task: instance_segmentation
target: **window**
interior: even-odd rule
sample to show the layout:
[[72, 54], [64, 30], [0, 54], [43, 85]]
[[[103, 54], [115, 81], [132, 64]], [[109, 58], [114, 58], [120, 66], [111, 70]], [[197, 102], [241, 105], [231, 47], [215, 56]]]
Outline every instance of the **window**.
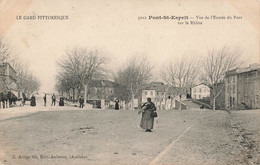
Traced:
[[150, 91], [150, 95], [153, 95], [153, 91]]
[[204, 93], [206, 93], [206, 88], [204, 88]]
[[200, 87], [199, 89], [199, 93], [203, 92], [202, 91]]
[[194, 94], [194, 98], [196, 99], [196, 94]]
[[147, 91], [145, 91], [145, 95], [147, 95]]
[[[194, 93], [196, 93], [196, 88], [194, 88]], [[195, 94], [195, 96], [196, 96], [196, 95]]]
[[199, 95], [199, 99], [201, 99], [201, 95]]

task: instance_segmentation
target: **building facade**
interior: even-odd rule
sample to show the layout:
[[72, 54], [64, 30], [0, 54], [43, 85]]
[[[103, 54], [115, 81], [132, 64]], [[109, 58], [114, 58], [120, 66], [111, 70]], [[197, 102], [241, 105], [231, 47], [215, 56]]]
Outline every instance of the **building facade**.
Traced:
[[[181, 101], [186, 100], [186, 90], [184, 90], [180, 88], [174, 87], [170, 87], [170, 86], [165, 84], [162, 82], [152, 82], [144, 87], [141, 94], [141, 103], [145, 103], [146, 102], [148, 97], [151, 98], [152, 101], [159, 110], [164, 109], [174, 109], [176, 100], [178, 101], [183, 100]], [[181, 95], [181, 99], [180, 97]]]
[[260, 108], [260, 100], [259, 96], [260, 88], [260, 64], [251, 64], [249, 67], [245, 68], [240, 68], [229, 71], [226, 74], [227, 80], [225, 83], [225, 103], [226, 109], [253, 109]]
[[200, 85], [195, 86], [192, 88], [191, 89], [191, 97], [194, 99], [202, 99], [208, 97], [210, 97], [210, 89], [207, 85], [203, 84], [198, 84]]
[[89, 92], [88, 99], [99, 99], [99, 100], [103, 99], [107, 101], [113, 101], [115, 99], [114, 97], [115, 83], [111, 81], [107, 80], [94, 80], [90, 83], [89, 88]]
[[11, 92], [15, 95], [18, 96], [17, 87], [17, 79], [16, 72], [11, 66], [9, 63], [0, 63], [0, 93], [2, 92], [4, 93]]

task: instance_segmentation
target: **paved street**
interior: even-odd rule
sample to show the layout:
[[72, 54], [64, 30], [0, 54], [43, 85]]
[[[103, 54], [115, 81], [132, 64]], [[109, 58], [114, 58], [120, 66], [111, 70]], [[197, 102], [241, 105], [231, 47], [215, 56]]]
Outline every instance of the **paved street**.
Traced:
[[83, 110], [73, 107], [45, 107], [39, 106], [35, 108], [28, 107], [7, 109], [0, 109], [0, 149], [0, 164], [63, 164], [175, 164], [241, 164], [259, 164], [258, 156], [259, 158], [259, 122], [260, 110], [240, 111], [233, 111], [229, 113], [225, 111], [195, 110], [171, 111], [158, 111], [159, 117], [155, 119], [155, 127], [152, 133], [146, 132], [139, 127], [141, 116], [137, 114], [137, 111], [113, 110]]

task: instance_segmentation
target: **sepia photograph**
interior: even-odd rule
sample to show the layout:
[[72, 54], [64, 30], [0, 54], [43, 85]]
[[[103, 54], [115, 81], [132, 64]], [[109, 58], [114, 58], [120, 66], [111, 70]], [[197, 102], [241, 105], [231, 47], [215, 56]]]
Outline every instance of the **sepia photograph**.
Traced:
[[254, 0], [159, 0], [0, 0], [0, 165], [260, 165], [260, 46], [259, 42], [260, 16], [260, 0]]

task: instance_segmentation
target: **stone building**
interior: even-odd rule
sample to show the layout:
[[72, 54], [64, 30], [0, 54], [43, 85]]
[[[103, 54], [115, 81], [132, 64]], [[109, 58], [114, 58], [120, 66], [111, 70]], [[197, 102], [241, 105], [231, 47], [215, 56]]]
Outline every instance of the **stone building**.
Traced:
[[201, 84], [197, 85], [191, 88], [191, 97], [194, 99], [201, 99], [207, 97], [211, 96], [210, 95], [210, 90], [208, 86], [204, 84]]
[[89, 89], [88, 98], [87, 102], [88, 102], [94, 105], [94, 107], [99, 108], [106, 109], [115, 107], [114, 106], [114, 102], [115, 98], [114, 94], [115, 88], [115, 83], [111, 81], [107, 80], [93, 80], [89, 85]]
[[0, 63], [0, 94], [1, 92], [5, 93], [10, 92], [15, 95], [18, 96], [17, 87], [17, 79], [16, 72], [11, 66], [9, 63]]
[[181, 88], [175, 87], [170, 87], [170, 86], [165, 84], [162, 82], [152, 82], [144, 87], [141, 94], [141, 103], [145, 103], [146, 102], [148, 97], [150, 97], [152, 101], [159, 110], [162, 109], [174, 109], [176, 100], [179, 101], [180, 101], [180, 95], [181, 95], [182, 102], [184, 100], [186, 100], [186, 93], [189, 92]]
[[92, 80], [89, 86], [89, 93], [88, 98], [91, 99], [103, 99], [107, 101], [113, 101], [114, 99], [114, 93], [115, 83], [111, 81], [107, 80]]
[[226, 109], [253, 109], [260, 108], [260, 100], [259, 96], [260, 88], [260, 64], [251, 64], [249, 67], [245, 68], [240, 68], [228, 71], [226, 74], [227, 78], [227, 80], [225, 83], [225, 103]]

